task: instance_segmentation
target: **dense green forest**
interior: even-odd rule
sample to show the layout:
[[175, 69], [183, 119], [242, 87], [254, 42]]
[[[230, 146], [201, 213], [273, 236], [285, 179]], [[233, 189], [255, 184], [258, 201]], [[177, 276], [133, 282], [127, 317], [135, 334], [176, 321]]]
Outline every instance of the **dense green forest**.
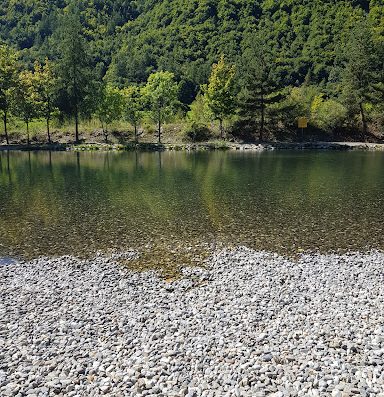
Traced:
[[[4, 0], [0, 5], [0, 39], [3, 43], [0, 56], [0, 109], [3, 114], [5, 134], [8, 121], [16, 118], [25, 122], [27, 127], [34, 119], [45, 119], [47, 123], [47, 140], [51, 140], [48, 122], [72, 119], [76, 127], [75, 139], [79, 140], [79, 124], [85, 119], [98, 118], [106, 140], [110, 139], [109, 129], [119, 120], [124, 120], [138, 140], [139, 130], [151, 120], [155, 126], [159, 141], [165, 122], [180, 122], [184, 138], [192, 140], [207, 140], [214, 134], [246, 140], [279, 138], [297, 139], [297, 118], [307, 116], [311, 133], [323, 137], [346, 139], [373, 139], [384, 134], [384, 6], [382, 0], [295, 0], [80, 0]], [[27, 131], [26, 140], [31, 140]]]

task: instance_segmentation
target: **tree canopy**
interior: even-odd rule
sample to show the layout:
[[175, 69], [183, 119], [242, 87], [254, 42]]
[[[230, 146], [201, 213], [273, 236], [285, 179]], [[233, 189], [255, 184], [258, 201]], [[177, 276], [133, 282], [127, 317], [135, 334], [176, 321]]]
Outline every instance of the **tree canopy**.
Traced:
[[125, 100], [133, 109], [126, 107], [121, 116], [134, 125], [136, 139], [138, 124], [145, 112], [150, 113], [158, 125], [158, 135], [161, 140], [161, 125], [178, 101], [183, 115], [205, 102], [215, 120], [219, 120], [222, 133], [224, 117], [250, 127], [253, 139], [257, 133], [262, 140], [271, 126], [294, 127], [296, 118], [306, 115], [313, 127], [329, 131], [339, 127], [360, 126], [365, 139], [370, 125], [378, 120], [384, 125], [383, 109], [384, 87], [384, 8], [382, 0], [251, 0], [3, 0], [0, 5], [0, 107], [7, 142], [7, 121], [10, 110], [10, 87], [23, 83], [19, 70], [31, 71], [40, 82], [38, 98], [44, 110], [40, 112], [47, 121], [47, 135], [50, 142], [49, 120], [57, 107], [61, 116], [75, 119], [75, 137], [79, 141], [79, 118], [92, 116], [105, 110], [106, 102], [101, 105], [105, 86], [112, 91], [134, 87]]
[[205, 103], [212, 114], [214, 119], [219, 120], [220, 126], [220, 135], [222, 139], [224, 137], [223, 122], [225, 118], [231, 116], [236, 106], [234, 84], [234, 78], [236, 71], [235, 66], [227, 64], [223, 55], [220, 58], [218, 63], [213, 65], [211, 74], [209, 79], [208, 84], [202, 86], [202, 91], [203, 89]]
[[159, 71], [150, 75], [146, 85], [143, 89], [143, 94], [149, 108], [152, 119], [158, 124], [158, 142], [161, 143], [161, 131], [162, 125], [170, 116], [178, 104], [178, 99], [179, 87], [174, 78], [174, 74], [170, 72]]
[[73, 6], [78, 7], [83, 33], [89, 45], [89, 52], [93, 59], [93, 66], [100, 73], [120, 84], [127, 82], [143, 83], [153, 71], [166, 70], [173, 72], [177, 79], [184, 79], [185, 102], [192, 101], [199, 86], [205, 83], [209, 75], [211, 66], [223, 52], [231, 63], [235, 63], [242, 51], [241, 44], [244, 37], [255, 28], [268, 28], [267, 44], [281, 55], [280, 64], [286, 72], [286, 84], [302, 84], [309, 71], [314, 82], [321, 84], [326, 84], [334, 64], [337, 44], [348, 41], [350, 29], [366, 14], [377, 36], [384, 36], [384, 14], [382, 0], [343, 0], [339, 1], [273, 0], [144, 0], [137, 1], [121, 0], [3, 0], [0, 6], [0, 39], [22, 51], [23, 60], [31, 65], [35, 59], [58, 56], [55, 50], [56, 31], [60, 28], [60, 19]]

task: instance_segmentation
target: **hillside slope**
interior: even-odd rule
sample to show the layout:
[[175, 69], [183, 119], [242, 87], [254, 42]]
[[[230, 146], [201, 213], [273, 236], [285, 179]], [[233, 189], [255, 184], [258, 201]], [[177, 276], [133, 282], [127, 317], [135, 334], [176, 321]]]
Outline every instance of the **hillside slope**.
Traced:
[[[312, 79], [318, 84], [327, 81], [331, 69], [334, 64], [338, 45], [342, 45], [351, 27], [361, 15], [368, 13], [375, 26], [384, 33], [384, 7], [381, 0], [345, 0], [341, 1], [327, 0], [187, 0], [81, 0], [77, 2], [82, 13], [84, 32], [89, 42], [95, 64], [100, 63], [103, 71], [111, 79], [122, 82], [128, 81], [139, 82], [145, 81], [149, 73], [158, 69], [168, 69], [194, 84], [205, 83], [211, 65], [222, 52], [234, 61], [241, 52], [241, 42], [245, 32], [255, 29], [258, 25], [266, 26], [270, 36], [266, 38], [284, 60], [287, 70], [289, 84], [301, 83], [310, 72]], [[30, 62], [37, 57], [50, 56], [55, 43], [53, 39], [58, 23], [58, 16], [62, 14], [71, 0], [3, 0], [0, 6], [0, 39], [20, 49], [26, 62]]]

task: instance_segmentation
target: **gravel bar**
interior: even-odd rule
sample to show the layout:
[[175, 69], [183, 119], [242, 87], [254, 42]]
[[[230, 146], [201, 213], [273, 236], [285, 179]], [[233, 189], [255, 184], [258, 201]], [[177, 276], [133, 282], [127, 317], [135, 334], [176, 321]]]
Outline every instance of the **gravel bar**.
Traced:
[[0, 396], [169, 396], [280, 396], [384, 396], [384, 253], [378, 252], [321, 255], [317, 254], [304, 254], [297, 260], [239, 247], [215, 252], [209, 260], [207, 269], [197, 268], [184, 269], [182, 277], [172, 282], [164, 281], [153, 272], [135, 273], [119, 265], [119, 259], [134, 257], [133, 253], [108, 257], [100, 255], [91, 260], [82, 260], [67, 256], [55, 259], [43, 258], [0, 267]]

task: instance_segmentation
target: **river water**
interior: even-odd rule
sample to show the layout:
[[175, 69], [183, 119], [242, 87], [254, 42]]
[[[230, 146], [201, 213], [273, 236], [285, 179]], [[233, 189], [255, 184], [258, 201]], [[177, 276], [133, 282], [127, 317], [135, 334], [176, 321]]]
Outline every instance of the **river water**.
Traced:
[[106, 153], [42, 152], [0, 152], [0, 257], [33, 258], [41, 255], [50, 256], [69, 254], [88, 256], [97, 252], [123, 251], [130, 248], [139, 248], [147, 253], [141, 262], [149, 266], [172, 267], [195, 259], [210, 245], [244, 245], [260, 250], [266, 250], [289, 255], [307, 251], [384, 249], [384, 152], [311, 152], [277, 151], [263, 153], [222, 152], [198, 153], [170, 152], [158, 153], [110, 152]]

